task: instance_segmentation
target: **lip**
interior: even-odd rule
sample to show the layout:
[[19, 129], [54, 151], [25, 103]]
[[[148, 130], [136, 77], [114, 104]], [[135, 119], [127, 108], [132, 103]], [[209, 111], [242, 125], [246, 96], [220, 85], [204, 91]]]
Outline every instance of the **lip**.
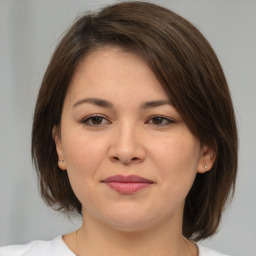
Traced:
[[135, 175], [124, 176], [122, 175], [115, 175], [107, 178], [102, 181], [104, 183], [109, 187], [114, 190], [122, 194], [132, 194], [148, 187], [154, 183], [154, 182], [145, 178]]

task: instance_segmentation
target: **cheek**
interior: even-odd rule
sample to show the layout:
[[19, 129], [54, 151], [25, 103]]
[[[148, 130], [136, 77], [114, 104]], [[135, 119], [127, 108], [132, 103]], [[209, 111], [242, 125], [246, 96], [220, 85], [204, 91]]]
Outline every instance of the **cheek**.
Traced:
[[69, 174], [70, 178], [75, 177], [85, 182], [87, 180], [86, 177], [90, 176], [94, 177], [97, 170], [102, 162], [103, 162], [106, 155], [106, 148], [104, 143], [102, 139], [91, 137], [93, 136], [84, 136], [83, 134], [80, 136], [76, 134], [76, 137], [70, 134], [63, 143], [63, 149], [66, 166], [67, 170]]
[[182, 137], [178, 137], [162, 140], [158, 144], [154, 143], [154, 155], [156, 155], [159, 163], [165, 165], [170, 168], [174, 168], [177, 170], [181, 170], [188, 171], [191, 169], [196, 169], [198, 161], [199, 161], [200, 147], [199, 143], [193, 138], [186, 138], [186, 136]]
[[[87, 207], [90, 203], [93, 197], [96, 196], [97, 190], [95, 193], [95, 186], [97, 186], [101, 177], [99, 171], [104, 160], [106, 155], [106, 149], [102, 140], [101, 139], [101, 143], [98, 139], [87, 136], [78, 136], [74, 136], [70, 135], [63, 143], [64, 149], [64, 155], [66, 166], [67, 171], [71, 186], [74, 192], [78, 199], [83, 205]], [[91, 192], [94, 191], [94, 194]]]
[[177, 191], [185, 191], [185, 193], [188, 193], [194, 181], [197, 171], [197, 167], [199, 159], [200, 147], [199, 143], [195, 139], [190, 137], [185, 136], [177, 137], [176, 138], [162, 141], [154, 146], [154, 153], [151, 154], [156, 156], [154, 159], [154, 164], [158, 166], [160, 177], [165, 189]]

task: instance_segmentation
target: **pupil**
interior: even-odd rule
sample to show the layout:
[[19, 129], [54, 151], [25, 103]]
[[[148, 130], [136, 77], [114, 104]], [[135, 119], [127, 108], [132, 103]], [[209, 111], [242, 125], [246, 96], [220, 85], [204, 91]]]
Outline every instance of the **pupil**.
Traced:
[[156, 124], [161, 124], [162, 122], [162, 118], [160, 117], [156, 117], [153, 119], [153, 123]]
[[96, 124], [101, 124], [102, 120], [102, 118], [100, 117], [96, 117], [98, 116], [92, 118], [92, 123], [98, 125]]

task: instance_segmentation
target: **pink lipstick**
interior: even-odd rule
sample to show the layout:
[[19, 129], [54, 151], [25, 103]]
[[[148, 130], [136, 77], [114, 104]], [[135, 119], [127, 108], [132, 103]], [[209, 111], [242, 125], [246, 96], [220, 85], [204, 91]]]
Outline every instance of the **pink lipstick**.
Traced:
[[153, 182], [152, 181], [136, 175], [123, 176], [121, 175], [117, 175], [109, 177], [102, 181], [104, 183], [112, 189], [122, 194], [131, 194], [136, 192], [149, 186], [153, 184]]

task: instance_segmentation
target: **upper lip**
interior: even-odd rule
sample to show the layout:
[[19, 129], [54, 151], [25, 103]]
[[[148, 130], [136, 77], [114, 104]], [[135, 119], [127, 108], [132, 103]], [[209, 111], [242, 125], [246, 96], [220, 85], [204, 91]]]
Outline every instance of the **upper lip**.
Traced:
[[153, 181], [147, 179], [139, 176], [137, 175], [131, 175], [127, 176], [119, 175], [115, 175], [113, 176], [108, 177], [102, 181], [105, 182], [111, 182], [128, 183], [153, 183]]

